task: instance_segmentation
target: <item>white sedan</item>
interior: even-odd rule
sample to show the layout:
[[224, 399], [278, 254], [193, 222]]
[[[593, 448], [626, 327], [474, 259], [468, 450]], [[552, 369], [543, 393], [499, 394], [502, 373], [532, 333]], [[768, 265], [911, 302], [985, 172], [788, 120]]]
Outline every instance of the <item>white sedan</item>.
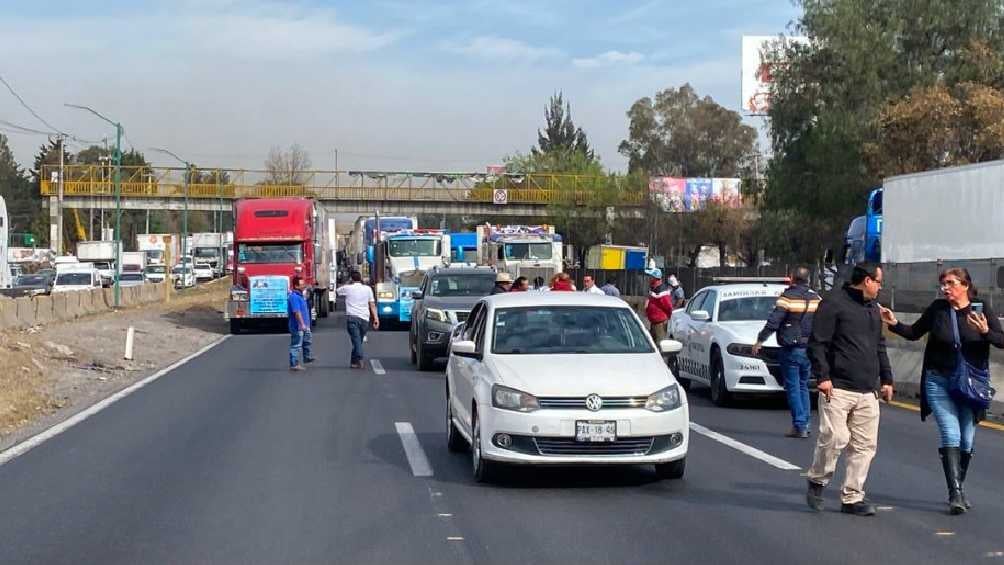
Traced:
[[194, 272], [196, 279], [200, 282], [210, 281], [214, 279], [215, 273], [213, 267], [208, 263], [194, 263]]
[[660, 478], [682, 478], [689, 441], [689, 416], [687, 398], [663, 359], [663, 353], [679, 353], [680, 343], [667, 340], [655, 346], [636, 314], [621, 299], [584, 293], [554, 292], [501, 294], [484, 298], [474, 306], [466, 323], [453, 336], [447, 368], [447, 445], [455, 453], [470, 445], [474, 478], [479, 481], [489, 480], [499, 463], [532, 464], [615, 464], [624, 465], [653, 464]]
[[699, 292], [689, 301], [685, 310], [674, 311], [669, 326], [669, 335], [683, 344], [683, 349], [676, 359], [678, 377], [685, 388], [689, 390], [691, 381], [707, 384], [711, 390], [711, 399], [716, 405], [723, 406], [730, 403], [735, 393], [750, 394], [776, 394], [784, 392], [778, 361], [779, 348], [774, 334], [766, 341], [759, 355], [753, 355], [752, 347], [781, 294], [787, 287], [782, 284], [758, 284], [734, 284], [706, 287]]

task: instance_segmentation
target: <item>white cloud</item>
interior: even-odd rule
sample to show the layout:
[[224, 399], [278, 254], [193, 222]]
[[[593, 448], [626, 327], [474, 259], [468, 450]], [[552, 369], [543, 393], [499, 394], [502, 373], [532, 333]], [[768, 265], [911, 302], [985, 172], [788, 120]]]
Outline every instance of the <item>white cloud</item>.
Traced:
[[562, 52], [557, 49], [545, 47], [536, 47], [515, 39], [492, 36], [481, 36], [463, 44], [448, 43], [443, 46], [446, 50], [471, 56], [487, 59], [511, 61], [525, 61], [532, 62], [544, 59], [562, 57]]
[[576, 67], [585, 69], [619, 65], [633, 65], [641, 62], [644, 58], [643, 54], [636, 52], [623, 52], [611, 50], [589, 58], [576, 58], [572, 60], [572, 64]]

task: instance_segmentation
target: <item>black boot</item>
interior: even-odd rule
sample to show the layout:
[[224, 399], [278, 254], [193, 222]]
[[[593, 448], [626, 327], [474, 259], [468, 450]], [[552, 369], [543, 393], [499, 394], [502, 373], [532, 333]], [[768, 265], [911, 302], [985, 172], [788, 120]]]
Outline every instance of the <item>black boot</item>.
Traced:
[[960, 479], [961, 468], [960, 459], [960, 449], [957, 447], [946, 447], [939, 449], [947, 486], [949, 493], [949, 514], [956, 515], [964, 513], [966, 510], [962, 497]]
[[960, 451], [960, 473], [959, 477], [960, 485], [960, 492], [964, 506], [967, 510], [973, 508], [965, 493], [964, 488], [964, 484], [966, 479], [969, 466], [973, 455], [973, 451]]

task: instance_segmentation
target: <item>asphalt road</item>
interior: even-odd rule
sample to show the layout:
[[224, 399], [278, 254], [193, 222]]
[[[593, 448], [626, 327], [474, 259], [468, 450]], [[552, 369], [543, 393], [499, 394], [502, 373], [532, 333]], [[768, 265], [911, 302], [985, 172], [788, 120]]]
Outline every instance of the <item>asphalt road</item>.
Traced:
[[[379, 360], [386, 374], [348, 369], [348, 342], [340, 316], [320, 322], [314, 337], [320, 361], [301, 374], [286, 371], [287, 335], [238, 335], [0, 468], [0, 563], [549, 563], [874, 563], [895, 564], [1004, 562], [1004, 495], [999, 485], [1004, 467], [1004, 433], [980, 428], [968, 489], [976, 508], [960, 518], [944, 514], [945, 487], [937, 455], [934, 422], [921, 423], [916, 413], [884, 405], [879, 452], [868, 482], [869, 497], [883, 508], [875, 518], [840, 515], [837, 485], [827, 490], [827, 511], [817, 515], [806, 510], [801, 470], [783, 470], [703, 435], [693, 433], [685, 480], [659, 482], [650, 468], [511, 469], [497, 485], [474, 484], [467, 456], [447, 453], [444, 440], [444, 384], [441, 372], [419, 373], [408, 364], [406, 332], [371, 332], [367, 355]], [[811, 457], [812, 441], [782, 438], [788, 419], [783, 403], [757, 401], [726, 410], [710, 406], [705, 390], [695, 389], [690, 396], [692, 421], [804, 469]], [[394, 424], [410, 423], [430, 465], [433, 476], [415, 477]]]

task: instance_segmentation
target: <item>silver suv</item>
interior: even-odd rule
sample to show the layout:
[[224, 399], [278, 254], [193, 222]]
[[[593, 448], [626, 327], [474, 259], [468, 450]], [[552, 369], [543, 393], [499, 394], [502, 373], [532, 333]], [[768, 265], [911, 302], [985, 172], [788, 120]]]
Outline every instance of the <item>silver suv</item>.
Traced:
[[417, 364], [420, 370], [431, 370], [435, 358], [447, 356], [451, 331], [456, 325], [465, 321], [473, 306], [482, 298], [490, 294], [494, 286], [496, 274], [493, 268], [485, 267], [446, 267], [433, 269], [426, 273], [419, 291], [414, 292], [409, 341], [412, 363]]

